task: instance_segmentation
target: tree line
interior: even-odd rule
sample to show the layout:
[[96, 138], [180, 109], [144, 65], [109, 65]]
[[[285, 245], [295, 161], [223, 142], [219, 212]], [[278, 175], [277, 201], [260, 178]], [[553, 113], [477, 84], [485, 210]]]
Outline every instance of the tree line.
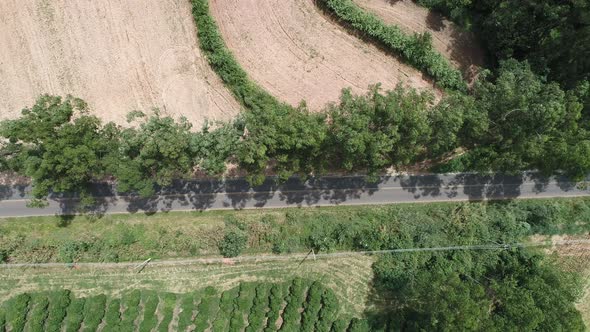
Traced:
[[567, 88], [536, 72], [528, 62], [511, 59], [501, 61], [497, 69], [483, 72], [468, 93], [450, 90], [437, 104], [431, 94], [400, 86], [391, 91], [383, 91], [376, 84], [363, 96], [344, 89], [339, 102], [328, 105], [322, 112], [310, 112], [303, 101], [297, 108], [280, 102], [250, 80], [226, 46], [210, 13], [207, 0], [193, 0], [193, 13], [198, 29], [199, 42], [212, 67], [246, 109], [239, 117], [231, 122], [208, 124], [196, 132], [185, 119], [173, 119], [157, 112], [150, 114], [131, 112], [128, 120], [135, 125], [125, 129], [112, 123], [104, 124], [96, 117], [89, 115], [85, 101], [72, 97], [41, 96], [32, 107], [24, 109], [20, 118], [1, 122], [0, 129], [0, 169], [13, 171], [32, 178], [34, 186], [33, 196], [42, 200], [48, 193], [79, 192], [83, 202], [92, 202], [87, 190], [91, 182], [111, 177], [116, 178], [120, 192], [135, 192], [145, 197], [153, 195], [157, 186], [166, 186], [175, 178], [188, 177], [197, 169], [213, 176], [222, 175], [228, 163], [236, 164], [247, 173], [251, 184], [261, 184], [270, 168], [283, 180], [293, 175], [318, 175], [333, 169], [367, 173], [371, 178], [390, 165], [400, 169], [428, 160], [436, 162], [435, 171], [494, 171], [513, 172], [536, 169], [548, 174], [563, 170], [574, 179], [583, 179], [590, 169], [590, 135], [588, 131], [588, 108], [583, 106], [590, 100], [590, 83], [581, 83], [572, 88]]

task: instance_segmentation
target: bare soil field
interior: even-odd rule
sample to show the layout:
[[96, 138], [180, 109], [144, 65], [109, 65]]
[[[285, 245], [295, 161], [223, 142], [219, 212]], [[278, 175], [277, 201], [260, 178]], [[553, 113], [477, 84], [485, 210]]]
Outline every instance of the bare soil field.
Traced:
[[451, 22], [443, 18], [442, 16], [416, 4], [410, 0], [352, 0], [361, 7], [377, 16], [388, 24], [395, 25], [407, 33], [419, 33], [430, 32], [434, 48], [448, 59], [450, 60], [452, 64], [462, 71], [466, 77], [472, 78], [478, 69], [484, 66], [484, 53], [477, 40], [473, 34], [462, 30]]
[[419, 89], [432, 89], [432, 83], [420, 72], [400, 62], [393, 57], [347, 33], [337, 24], [328, 20], [310, 0], [210, 0], [211, 10], [220, 28], [221, 32], [228, 47], [253, 80], [279, 99], [294, 105], [305, 99], [312, 110], [320, 109], [328, 102], [337, 101], [343, 88], [351, 87], [357, 93], [365, 92], [370, 84], [381, 82], [386, 89], [392, 89], [400, 82]]
[[239, 106], [200, 54], [196, 38], [196, 29], [191, 16], [189, 0], [148, 1], [144, 0], [1, 0], [0, 8], [0, 119], [17, 117], [23, 107], [31, 105], [39, 94], [46, 93], [61, 95], [71, 94], [85, 99], [94, 113], [106, 121], [125, 122], [125, 115], [132, 110], [148, 110], [158, 106], [163, 112], [176, 118], [183, 115], [196, 125], [201, 124], [205, 118], [219, 120], [231, 118], [239, 111]]

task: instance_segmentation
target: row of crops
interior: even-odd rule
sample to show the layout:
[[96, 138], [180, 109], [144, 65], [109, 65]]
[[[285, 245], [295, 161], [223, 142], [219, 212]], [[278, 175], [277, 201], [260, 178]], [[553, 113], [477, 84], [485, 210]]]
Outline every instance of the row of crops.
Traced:
[[366, 321], [340, 317], [339, 303], [333, 291], [316, 282], [295, 278], [292, 282], [274, 284], [261, 282], [255, 283], [243, 283], [234, 288], [221, 292], [211, 287], [198, 291], [184, 294], [162, 293], [146, 290], [136, 290], [124, 293], [119, 297], [108, 297], [104, 295], [85, 297], [77, 297], [68, 290], [41, 293], [21, 294], [3, 303], [0, 309], [0, 332], [13, 331], [111, 331], [269, 331], [367, 331]]

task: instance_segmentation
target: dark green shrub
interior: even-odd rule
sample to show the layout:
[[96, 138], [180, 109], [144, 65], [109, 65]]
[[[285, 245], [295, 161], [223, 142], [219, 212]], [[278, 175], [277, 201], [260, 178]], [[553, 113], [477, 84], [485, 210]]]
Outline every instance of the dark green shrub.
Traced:
[[78, 332], [81, 326], [84, 319], [83, 311], [84, 311], [85, 304], [86, 298], [72, 298], [71, 302], [67, 310], [65, 322], [65, 332]]
[[277, 331], [276, 324], [278, 319], [284, 302], [284, 298], [286, 295], [283, 291], [284, 287], [283, 284], [275, 284], [270, 288], [269, 306], [269, 310], [267, 314], [266, 313], [267, 321], [264, 331], [267, 332]]
[[45, 327], [47, 332], [59, 332], [61, 329], [62, 323], [66, 317], [67, 311], [71, 301], [71, 293], [67, 289], [62, 291], [57, 291], [49, 293], [49, 300], [48, 315]]
[[9, 326], [11, 331], [18, 332], [23, 331], [26, 323], [26, 320], [30, 307], [31, 296], [27, 294], [22, 294], [15, 297], [6, 304], [6, 321]]
[[269, 299], [269, 294], [271, 285], [266, 283], [259, 283], [256, 287], [255, 292], [256, 294], [253, 301], [253, 304], [250, 310], [247, 320], [249, 323], [246, 328], [245, 332], [255, 332], [262, 331], [264, 327], [264, 322], [266, 311], [270, 304]]
[[105, 316], [105, 331], [120, 331], [121, 315], [121, 303], [120, 299], [112, 299], [108, 305], [107, 310]]
[[220, 302], [217, 292], [214, 288], [209, 286], [205, 289], [204, 294], [197, 308], [197, 316], [195, 322], [195, 331], [204, 331], [211, 325], [210, 322], [213, 322], [216, 314], [219, 308]]
[[292, 283], [289, 290], [289, 295], [287, 299], [287, 304], [283, 313], [283, 323], [281, 327], [280, 331], [300, 331], [301, 315], [299, 310], [303, 305], [305, 298], [308, 284], [299, 278], [295, 278]]
[[349, 329], [348, 327], [348, 332], [363, 332], [370, 331], [369, 325], [367, 320], [363, 319], [354, 318], [351, 321]]
[[104, 294], [88, 298], [85, 303], [83, 312], [84, 318], [83, 323], [84, 327], [84, 331], [92, 332], [97, 330], [103, 319], [104, 318], [107, 298]]
[[156, 330], [159, 332], [165, 332], [169, 331], [170, 324], [173, 318], [174, 310], [176, 306], [176, 295], [171, 293], [164, 293], [161, 298], [161, 308], [160, 312], [162, 316], [162, 319], [158, 325]]
[[237, 257], [247, 246], [248, 237], [244, 232], [231, 230], [225, 235], [222, 241], [219, 246], [220, 253], [225, 257]]
[[350, 320], [340, 318], [334, 322], [330, 330], [332, 332], [348, 332], [348, 331], [350, 324]]
[[185, 331], [192, 323], [193, 317], [193, 313], [195, 308], [195, 304], [200, 302], [200, 294], [196, 293], [190, 293], [182, 295], [180, 302], [180, 312], [178, 316], [178, 331]]
[[156, 310], [158, 306], [159, 302], [159, 297], [155, 292], [151, 291], [142, 291], [143, 314], [143, 318], [139, 326], [139, 332], [149, 332], [156, 327], [158, 320], [156, 314]]
[[234, 302], [238, 296], [239, 288], [233, 288], [233, 289], [223, 292], [219, 304], [219, 310], [213, 323], [213, 331], [228, 331], [229, 321], [231, 317], [232, 313], [234, 309]]
[[135, 321], [139, 314], [139, 306], [141, 298], [141, 293], [139, 290], [135, 290], [124, 294], [121, 301], [123, 306], [123, 311], [121, 321], [121, 331], [132, 331], [136, 330]]
[[468, 88], [460, 72], [452, 67], [448, 61], [440, 54], [433, 49], [430, 34], [415, 34], [411, 36], [407, 35], [399, 28], [395, 26], [387, 25], [374, 15], [366, 12], [355, 4], [352, 0], [319, 0], [321, 4], [331, 11], [336, 14], [338, 18], [349, 25], [353, 28], [372, 38], [380, 44], [383, 45], [415, 67], [431, 76], [440, 87], [463, 91]]
[[321, 309], [319, 313], [319, 318], [316, 324], [316, 331], [321, 332], [329, 332], [333, 323], [337, 318], [339, 310], [339, 303], [337, 298], [332, 289], [326, 288], [323, 294], [321, 299], [322, 305]]
[[29, 330], [33, 332], [41, 332], [45, 331], [45, 322], [48, 316], [49, 301], [46, 295], [42, 294], [35, 294], [32, 298], [30, 305], [31, 309], [28, 318]]
[[244, 321], [245, 316], [250, 312], [256, 292], [256, 284], [252, 283], [242, 282], [239, 287], [239, 293], [235, 299], [229, 327], [229, 331], [234, 331], [238, 332], [243, 330], [248, 322], [247, 315]]
[[60, 261], [67, 263], [72, 263], [78, 259], [80, 255], [88, 249], [88, 244], [84, 242], [72, 241], [68, 241], [68, 242], [61, 244], [58, 251], [58, 256]]
[[302, 316], [301, 327], [301, 331], [307, 331], [311, 332], [315, 331], [315, 326], [318, 320], [318, 315], [322, 306], [322, 300], [323, 294], [325, 289], [320, 283], [316, 281], [310, 287], [307, 294], [307, 298], [304, 304], [304, 310]]

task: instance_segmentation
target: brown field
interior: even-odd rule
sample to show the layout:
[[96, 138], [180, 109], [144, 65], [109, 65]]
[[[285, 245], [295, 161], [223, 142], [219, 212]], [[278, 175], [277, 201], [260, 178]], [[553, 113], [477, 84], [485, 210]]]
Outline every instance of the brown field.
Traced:
[[438, 14], [434, 13], [423, 7], [417, 5], [410, 0], [354, 0], [359, 6], [381, 18], [386, 23], [397, 26], [407, 33], [419, 33], [430, 32], [434, 48], [448, 59], [450, 60], [452, 64], [463, 71], [467, 78], [472, 78], [478, 68], [484, 67], [484, 53], [475, 37], [472, 33], [465, 32]]
[[177, 117], [184, 115], [197, 126], [207, 119], [229, 119], [239, 111], [239, 106], [200, 54], [188, 0], [165, 0], [159, 1], [137, 0], [1, 0], [0, 5], [0, 119], [16, 117], [24, 106], [31, 105], [37, 96], [43, 93], [63, 95], [72, 94], [87, 100], [93, 113], [106, 120], [124, 124], [125, 115], [131, 110], [149, 110], [153, 107], [159, 107], [167, 114]]
[[343, 88], [350, 87], [357, 93], [366, 91], [369, 84], [382, 83], [384, 88], [390, 89], [402, 82], [410, 86], [421, 89], [432, 89], [432, 84], [418, 71], [344, 31], [338, 24], [329, 21], [310, 0], [210, 0], [212, 12], [221, 30], [224, 40], [239, 62], [253, 79], [265, 89], [278, 98], [294, 105], [305, 99], [311, 109], [319, 109], [329, 102], [337, 101]]

